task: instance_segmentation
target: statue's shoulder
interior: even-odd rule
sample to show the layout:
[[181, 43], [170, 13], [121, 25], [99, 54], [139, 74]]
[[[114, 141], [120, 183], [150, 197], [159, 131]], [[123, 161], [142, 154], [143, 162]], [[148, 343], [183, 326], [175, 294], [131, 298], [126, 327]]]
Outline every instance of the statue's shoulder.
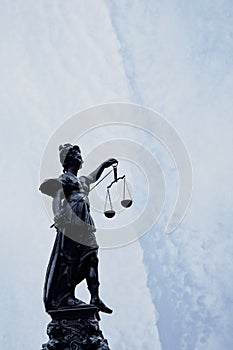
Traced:
[[66, 173], [62, 173], [58, 178], [58, 181], [62, 184], [64, 185], [72, 182], [72, 179], [70, 175]]
[[90, 175], [85, 175], [87, 176], [83, 175], [79, 177], [79, 179], [80, 181], [89, 185], [94, 182], [94, 180], [92, 176]]
[[90, 185], [93, 181], [91, 177], [89, 176], [83, 176], [85, 175], [81, 176], [80, 175], [79, 180], [83, 189], [86, 194], [88, 194], [90, 190]]

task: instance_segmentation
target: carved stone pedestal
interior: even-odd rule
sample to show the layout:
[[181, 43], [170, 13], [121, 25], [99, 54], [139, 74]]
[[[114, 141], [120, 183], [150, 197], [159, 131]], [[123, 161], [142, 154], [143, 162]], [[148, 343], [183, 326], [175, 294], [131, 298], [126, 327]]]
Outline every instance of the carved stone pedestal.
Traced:
[[96, 307], [88, 304], [77, 307], [60, 309], [58, 310], [48, 311], [52, 319], [47, 328], [47, 333], [49, 337], [47, 344], [43, 344], [42, 349], [45, 350], [110, 350], [107, 340], [104, 338], [99, 326], [99, 315]]

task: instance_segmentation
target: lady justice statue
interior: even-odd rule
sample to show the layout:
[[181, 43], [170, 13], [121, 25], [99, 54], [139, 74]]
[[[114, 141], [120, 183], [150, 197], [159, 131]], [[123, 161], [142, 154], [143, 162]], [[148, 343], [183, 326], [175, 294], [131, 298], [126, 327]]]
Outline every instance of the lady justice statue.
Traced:
[[82, 168], [83, 161], [79, 146], [69, 144], [59, 145], [59, 154], [61, 163], [63, 167], [63, 173], [56, 179], [46, 179], [40, 186], [40, 191], [52, 197], [52, 207], [54, 215], [54, 223], [57, 233], [54, 245], [47, 270], [44, 287], [44, 302], [46, 311], [51, 310], [81, 305], [84, 303], [75, 297], [75, 288], [81, 281], [86, 280], [88, 289], [90, 293], [90, 303], [96, 306], [98, 310], [107, 313], [112, 313], [112, 310], [106, 306], [99, 296], [98, 261], [98, 246], [94, 232], [96, 231], [95, 225], [90, 213], [90, 207], [88, 196], [90, 189], [90, 185], [98, 180], [105, 169], [119, 162], [116, 159], [112, 158], [104, 162], [95, 170], [87, 176], [77, 177], [78, 170]]

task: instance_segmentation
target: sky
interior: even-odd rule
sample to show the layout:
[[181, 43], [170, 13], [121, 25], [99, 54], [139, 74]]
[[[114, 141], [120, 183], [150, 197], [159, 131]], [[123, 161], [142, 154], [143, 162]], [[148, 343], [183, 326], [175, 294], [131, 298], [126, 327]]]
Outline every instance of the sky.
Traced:
[[[233, 346], [232, 327], [232, 254], [232, 187], [233, 167], [231, 163], [233, 107], [231, 92], [233, 88], [232, 52], [233, 48], [232, 32], [233, 2], [225, 0], [185, 1], [180, 0], [116, 1], [89, 0], [85, 1], [7, 1], [1, 0], [0, 41], [1, 92], [0, 96], [2, 153], [1, 162], [2, 223], [1, 266], [1, 346], [17, 350], [37, 348], [47, 341], [46, 326], [50, 319], [43, 310], [42, 291], [45, 272], [55, 235], [49, 228], [51, 220], [47, 214], [39, 191], [41, 162], [48, 143], [57, 129], [77, 113], [98, 105], [120, 102], [133, 103], [153, 110], [164, 116], [182, 138], [191, 160], [193, 173], [192, 199], [184, 220], [172, 234], [166, 235], [165, 229], [177, 188], [177, 173], [168, 153], [146, 135], [140, 135], [141, 149], [149, 148], [157, 159], [166, 180], [167, 194], [164, 210], [155, 226], [139, 240], [121, 247], [100, 250], [101, 296], [114, 310], [114, 315], [102, 315], [101, 327], [112, 349], [165, 350], [231, 350]], [[84, 284], [78, 292], [83, 298], [89, 298]], [[140, 188], [140, 182], [134, 179], [133, 188]], [[138, 131], [132, 130], [130, 135], [136, 140]]]

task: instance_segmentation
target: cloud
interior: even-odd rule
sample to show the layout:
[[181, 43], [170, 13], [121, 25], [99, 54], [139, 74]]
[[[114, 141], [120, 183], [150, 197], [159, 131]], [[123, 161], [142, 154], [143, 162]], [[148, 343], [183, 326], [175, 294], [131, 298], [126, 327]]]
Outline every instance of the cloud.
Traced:
[[[206, 348], [227, 350], [232, 348], [232, 340], [229, 328], [232, 322], [232, 305], [231, 301], [232, 285], [230, 277], [232, 273], [231, 263], [232, 255], [231, 221], [232, 209], [230, 194], [232, 190], [232, 165], [228, 160], [229, 151], [232, 147], [231, 127], [232, 123], [232, 99], [229, 94], [232, 89], [232, 38], [231, 34], [232, 8], [230, 1], [210, 1], [190, 3], [178, 1], [171, 2], [151, 1], [144, 2], [138, 1], [130, 4], [126, 1], [116, 2], [107, 3], [120, 46], [127, 78], [132, 90], [131, 97], [135, 102], [141, 102], [164, 114], [180, 133], [189, 151], [193, 165], [194, 183], [193, 197], [190, 209], [183, 223], [174, 235], [167, 237], [163, 235], [166, 213], [156, 228], [148, 235], [143, 238], [144, 258], [148, 271], [148, 282], [159, 317], [158, 326], [162, 349], [199, 349]], [[166, 176], [169, 187], [173, 190], [171, 169], [165, 165]], [[160, 153], [160, 159], [165, 157]], [[143, 142], [148, 145], [146, 138]]]

